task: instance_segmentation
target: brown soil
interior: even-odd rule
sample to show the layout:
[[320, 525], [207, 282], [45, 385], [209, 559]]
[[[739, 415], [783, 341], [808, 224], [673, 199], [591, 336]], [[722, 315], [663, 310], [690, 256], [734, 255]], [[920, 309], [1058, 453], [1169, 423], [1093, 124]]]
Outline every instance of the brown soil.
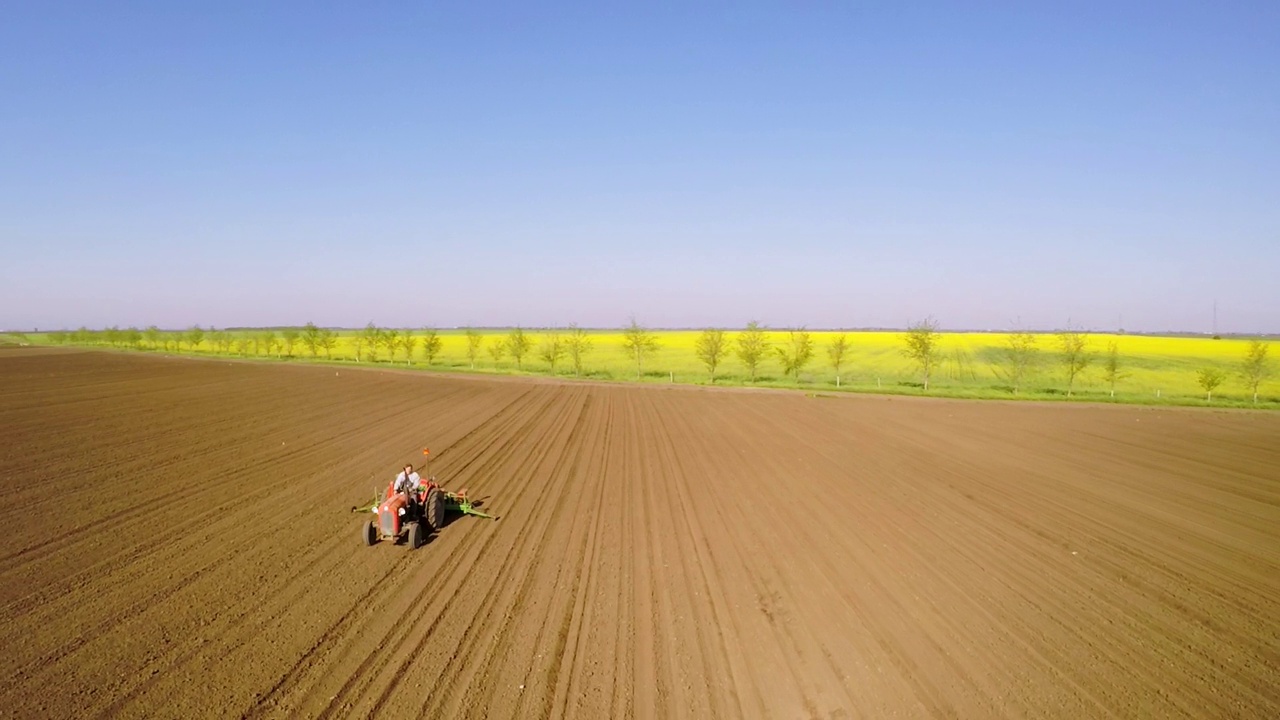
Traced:
[[[97, 353], [10, 350], [0, 356], [0, 713], [15, 716], [222, 716], [846, 718], [861, 717], [1280, 717], [1280, 416], [1262, 413], [941, 401], [488, 381], [301, 366], [275, 366]], [[459, 518], [420, 549], [360, 543], [362, 516], [350, 513], [424, 445], [432, 447], [431, 472], [450, 488], [469, 487], [501, 521]]]

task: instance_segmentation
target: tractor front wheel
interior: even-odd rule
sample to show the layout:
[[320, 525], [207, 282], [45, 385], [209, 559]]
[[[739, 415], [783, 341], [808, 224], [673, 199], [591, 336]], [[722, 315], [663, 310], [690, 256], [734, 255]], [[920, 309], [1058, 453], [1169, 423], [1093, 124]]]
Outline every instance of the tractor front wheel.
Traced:
[[378, 540], [378, 531], [375, 525], [372, 521], [367, 521], [362, 530], [362, 534], [363, 540], [366, 546], [373, 546]]
[[425, 530], [420, 522], [412, 522], [408, 524], [407, 542], [410, 549], [416, 549], [424, 543], [425, 539]]
[[432, 488], [428, 493], [425, 502], [425, 515], [427, 522], [431, 529], [439, 531], [443, 528], [445, 519], [445, 507], [443, 493], [437, 488]]

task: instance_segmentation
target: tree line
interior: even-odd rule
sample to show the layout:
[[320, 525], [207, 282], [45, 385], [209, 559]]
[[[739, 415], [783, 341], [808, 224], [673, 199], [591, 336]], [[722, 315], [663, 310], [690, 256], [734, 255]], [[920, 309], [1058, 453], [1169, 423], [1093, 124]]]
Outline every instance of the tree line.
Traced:
[[199, 324], [183, 331], [164, 331], [153, 325], [144, 329], [109, 327], [99, 332], [82, 327], [74, 331], [51, 331], [45, 335], [53, 344], [104, 345], [119, 348], [145, 349], [171, 351], [197, 350], [206, 344], [211, 351], [227, 354], [285, 357], [294, 357], [296, 348], [305, 348], [314, 359], [322, 352], [330, 359], [338, 341], [338, 335], [335, 331], [308, 323], [305, 327], [238, 331], [200, 328]]
[[[303, 327], [234, 331], [194, 326], [184, 331], [160, 331], [158, 327], [48, 332], [47, 336], [52, 343], [95, 344], [166, 351], [197, 350], [204, 345], [216, 353], [245, 356], [296, 357], [298, 353], [331, 359], [339, 337], [335, 331], [308, 323]], [[773, 331], [754, 320], [733, 334], [722, 328], [705, 328], [695, 337], [694, 352], [713, 385], [728, 361], [736, 358], [754, 385], [770, 362], [798, 385], [802, 372], [821, 356], [833, 373], [837, 388], [854, 357], [848, 332], [838, 332], [820, 348], [805, 327]], [[1046, 361], [1057, 368], [1070, 398], [1084, 370], [1097, 366], [1112, 398], [1118, 385], [1130, 375], [1114, 339], [1101, 352], [1092, 349], [1088, 332], [1068, 327], [1051, 335], [1051, 348], [1040, 348], [1044, 337], [1022, 329], [1006, 334], [992, 361], [992, 372], [1015, 397], [1024, 392], [1031, 377]], [[471, 369], [484, 354], [497, 366], [508, 357], [521, 372], [530, 358], [543, 361], [552, 376], [565, 366], [577, 377], [583, 376], [585, 359], [596, 348], [590, 333], [575, 324], [533, 332], [517, 326], [496, 337], [470, 327], [464, 329], [465, 355]], [[408, 329], [382, 328], [371, 322], [350, 338], [356, 362], [412, 362], [416, 354], [432, 365], [442, 352], [443, 340], [435, 328]], [[941, 359], [941, 330], [932, 317], [910, 325], [903, 335], [901, 353], [916, 367], [921, 389], [927, 393]], [[632, 318], [622, 332], [621, 348], [640, 380], [650, 357], [660, 348], [658, 334]], [[1270, 374], [1267, 343], [1257, 340], [1250, 341], [1236, 373], [1256, 404], [1260, 385]], [[1229, 376], [1219, 367], [1198, 368], [1196, 378], [1208, 401]]]
[[[1091, 350], [1088, 332], [1068, 327], [1053, 334], [1052, 359], [1058, 366], [1066, 385], [1066, 396], [1071, 397], [1078, 379], [1086, 368], [1095, 365], [1100, 367], [1102, 380], [1108, 385], [1110, 397], [1114, 398], [1117, 384], [1131, 375], [1124, 368], [1117, 341], [1111, 340], [1100, 354]], [[1040, 336], [1025, 330], [1017, 330], [1006, 335], [1003, 346], [999, 348], [993, 374], [1008, 383], [1011, 393], [1018, 396], [1032, 372], [1041, 362]], [[939, 357], [940, 333], [935, 319], [927, 318], [910, 326], [904, 336], [904, 354], [915, 363], [923, 379], [923, 387], [926, 392]], [[1267, 343], [1255, 338], [1247, 343], [1244, 356], [1239, 362], [1238, 377], [1257, 404], [1260, 384], [1270, 375]], [[1206, 400], [1212, 402], [1213, 392], [1226, 381], [1228, 374], [1219, 367], [1202, 367], [1196, 371], [1197, 382], [1206, 393]]]

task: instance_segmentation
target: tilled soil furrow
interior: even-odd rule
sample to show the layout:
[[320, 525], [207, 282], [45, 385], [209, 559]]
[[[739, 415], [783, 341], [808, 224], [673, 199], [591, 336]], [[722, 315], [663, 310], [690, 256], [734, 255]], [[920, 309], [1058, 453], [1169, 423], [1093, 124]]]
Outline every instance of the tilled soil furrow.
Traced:
[[[466, 622], [457, 625], [467, 643], [440, 668], [437, 679], [426, 691], [425, 713], [429, 716], [450, 715], [473, 700], [471, 693], [478, 690], [476, 679], [483, 678], [483, 669], [503, 648], [504, 640], [545, 559], [538, 551], [539, 547], [561, 547], [547, 539], [561, 527], [558, 521], [574, 500], [568, 473], [555, 471], [564, 462], [571, 438], [584, 414], [581, 396], [559, 400], [549, 406], [547, 415], [553, 423], [543, 423], [544, 434], [532, 438], [533, 452], [529, 454], [533, 464], [549, 477], [547, 483], [527, 484], [511, 495], [513, 513], [527, 514], [528, 524], [518, 528], [519, 536], [531, 535], [532, 542], [518, 545], [506, 552], [499, 566], [491, 569], [489, 562], [478, 565], [476, 571], [488, 575], [486, 592], [479, 598], [469, 597], [466, 602], [472, 609]], [[386, 703], [393, 688], [389, 687], [372, 707], [375, 713]], [[419, 651], [438, 639], [427, 633], [418, 647]], [[516, 532], [518, 523], [502, 528], [505, 533]], [[415, 653], [406, 659], [406, 667], [418, 659]]]
[[[416, 596], [404, 597], [405, 579], [397, 574], [387, 577], [369, 601], [362, 604], [363, 612], [355, 616], [349, 631], [325, 633], [333, 639], [324, 649], [325, 654], [338, 659], [339, 668], [316, 664], [302, 669], [325, 675], [305, 682], [296, 677], [281, 685], [276, 694], [296, 695], [324, 714], [348, 707], [347, 697], [359, 689], [365, 678], [380, 672], [378, 664], [391, 634], [404, 632], [399, 620], [417, 608], [427, 611], [442, 593], [454, 593], [459, 585], [458, 578], [465, 578], [473, 565], [495, 539], [494, 533], [487, 533], [481, 545], [476, 546], [462, 545], [452, 552], [443, 551], [414, 576], [430, 578], [431, 582], [421, 583]], [[527, 422], [539, 408], [522, 396], [500, 408], [497, 415], [509, 415], [514, 423]], [[458, 483], [454, 487], [475, 479], [475, 474], [453, 474], [444, 452], [440, 452], [443, 459], [436, 467]], [[497, 467], [503, 455], [496, 453], [470, 470], [480, 474]], [[329, 691], [317, 691], [330, 678], [340, 678], [338, 686]], [[405, 554], [396, 561], [396, 568], [408, 567], [413, 558]], [[445, 527], [445, 532], [464, 531], [457, 520]], [[454, 441], [459, 444], [469, 441], [474, 434], [474, 429]], [[510, 441], [498, 437], [493, 444], [502, 446]], [[433, 538], [428, 550], [444, 539]], [[433, 624], [439, 620], [439, 614], [430, 615]], [[278, 703], [287, 707], [292, 701], [285, 700]], [[370, 648], [369, 638], [379, 639]], [[402, 636], [394, 647], [408, 640]], [[353, 661], [359, 662], [352, 668], [347, 668]], [[480, 425], [488, 423], [492, 418], [486, 418]]]
[[[374, 662], [403, 653], [406, 662], [411, 661], [423, 650], [436, 650], [442, 646], [448, 646], [449, 640], [428, 642], [437, 631], [446, 634], [458, 630], [456, 625], [439, 626], [442, 615], [458, 601], [459, 583], [445, 582], [432, 588], [430, 594], [425, 590], [412, 605], [420, 607], [430, 622], [421, 634], [391, 638], [392, 634], [403, 634], [404, 628], [383, 620], [379, 624], [388, 629], [380, 631], [385, 639], [378, 657], [368, 656], [357, 671], [348, 677], [339, 691], [325, 705], [323, 713], [341, 711], [345, 714], [365, 702], [375, 702], [385, 687], [400, 682], [395, 678], [388, 678]], [[502, 489], [512, 483], [511, 457], [525, 457], [525, 443], [531, 439], [536, 443], [549, 428], [537, 426], [536, 420], [547, 412], [547, 407], [534, 395], [532, 401], [521, 406], [516, 415], [517, 431], [498, 436], [486, 449], [489, 458], [471, 469], [476, 473], [490, 472], [507, 478], [506, 484], [495, 485], [495, 492], [502, 494], [506, 514], [511, 513], [517, 520], [503, 524], [502, 529], [515, 532], [524, 526], [522, 519], [528, 515], [519, 512], [521, 498], [537, 490], [528, 484], [517, 485], [514, 493], [502, 493]], [[491, 574], [480, 564], [491, 553], [490, 546], [506, 535], [485, 530], [484, 541], [478, 546], [467, 546], [466, 535], [448, 537], [459, 542], [464, 551], [453, 550], [455, 557], [466, 556], [465, 560], [446, 562], [465, 576], [488, 581], [486, 588], [493, 588]], [[432, 684], [420, 683], [416, 689], [425, 695], [430, 696], [438, 690]], [[470, 533], [483, 529], [483, 521], [473, 521]], [[404, 651], [410, 641], [414, 643], [409, 651]], [[462, 475], [460, 481], [466, 480], [468, 476]], [[475, 623], [472, 616], [466, 622]]]
[[[0, 357], [0, 610], [0, 707], [11, 716], [604, 717], [1278, 717], [1280, 697], [1280, 417], [1267, 413], [943, 401], [439, 376], [379, 368], [272, 365], [107, 353], [15, 350]], [[368, 549], [357, 538], [365, 517], [350, 512], [429, 446], [430, 471], [453, 490], [464, 486], [502, 521], [456, 518], [417, 551], [385, 542]]]

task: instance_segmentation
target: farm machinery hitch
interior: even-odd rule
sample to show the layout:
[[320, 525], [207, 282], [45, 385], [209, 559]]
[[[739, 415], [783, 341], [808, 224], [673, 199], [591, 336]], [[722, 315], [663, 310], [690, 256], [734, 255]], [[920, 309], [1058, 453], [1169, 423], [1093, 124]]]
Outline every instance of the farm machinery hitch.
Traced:
[[[447, 490], [437, 485], [432, 484], [428, 486], [437, 490], [441, 493], [446, 511], [466, 515], [497, 520], [497, 516], [487, 514], [477, 509], [475, 504], [467, 497], [465, 489], [455, 493]], [[352, 513], [376, 512], [381, 502], [375, 492], [370, 503], [362, 506], [350, 508]]]

